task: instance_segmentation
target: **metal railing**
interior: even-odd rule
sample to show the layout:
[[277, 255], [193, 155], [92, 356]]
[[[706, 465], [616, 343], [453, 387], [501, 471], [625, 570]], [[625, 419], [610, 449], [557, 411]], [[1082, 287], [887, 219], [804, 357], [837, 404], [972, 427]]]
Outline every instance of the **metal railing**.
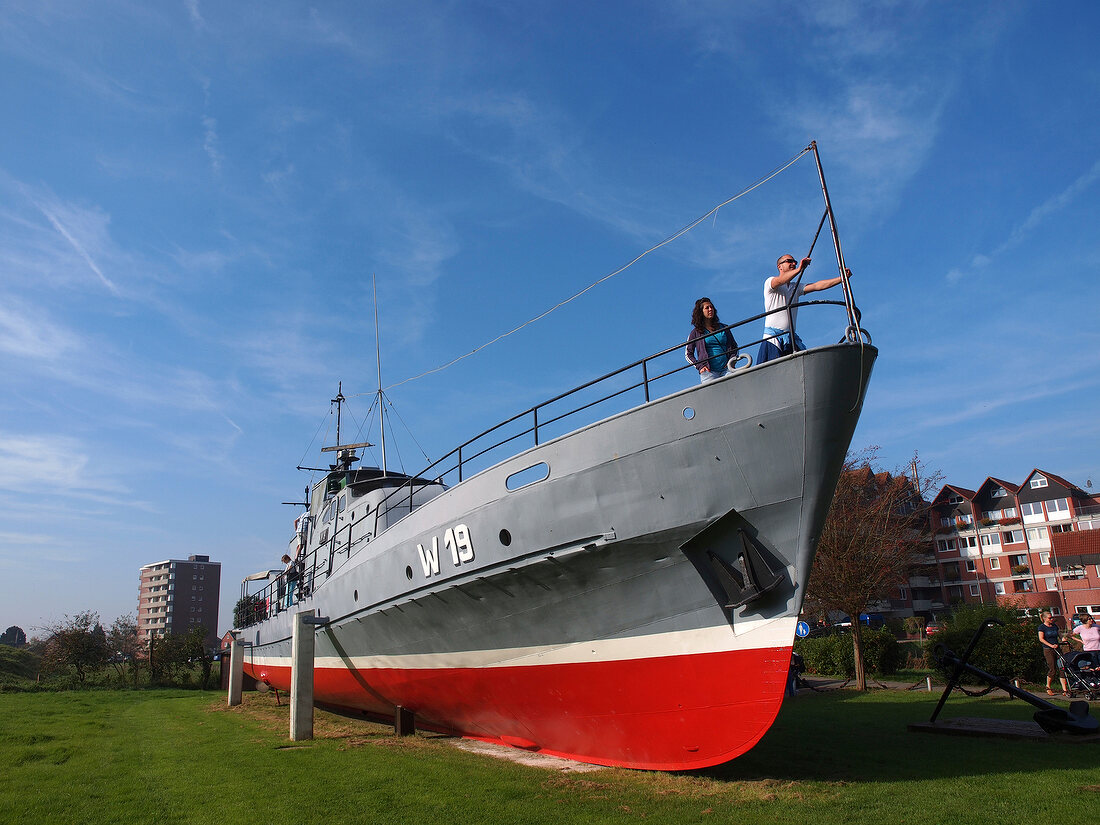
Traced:
[[[350, 559], [359, 548], [416, 509], [415, 494], [429, 485], [457, 485], [473, 475], [524, 450], [666, 394], [685, 388], [671, 380], [689, 370], [693, 378], [697, 368], [685, 357], [688, 344], [686, 340], [578, 386], [516, 414], [474, 436], [393, 489], [369, 513], [335, 529], [323, 544], [314, 548], [304, 557], [302, 579], [296, 589], [295, 600], [309, 594], [334, 571], [338, 555], [345, 552]], [[250, 619], [243, 627], [262, 621], [288, 608], [285, 571], [259, 592], [243, 597], [237, 608], [241, 619]], [[718, 329], [734, 331], [761, 321], [769, 312], [763, 312]], [[792, 307], [848, 306], [844, 301], [820, 300], [796, 302]], [[765, 338], [759, 337], [739, 345], [730, 357], [757, 347]], [[842, 342], [854, 343], [847, 322]]]

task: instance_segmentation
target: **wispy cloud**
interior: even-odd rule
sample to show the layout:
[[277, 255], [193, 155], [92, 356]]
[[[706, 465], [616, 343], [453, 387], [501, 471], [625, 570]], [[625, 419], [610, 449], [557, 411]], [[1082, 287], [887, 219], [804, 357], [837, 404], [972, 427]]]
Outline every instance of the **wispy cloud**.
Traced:
[[1012, 230], [1008, 238], [988, 256], [978, 256], [975, 262], [988, 263], [990, 259], [1008, 250], [1022, 242], [1029, 234], [1048, 218], [1064, 209], [1100, 179], [1100, 161], [1097, 161], [1084, 173], [1063, 190], [1032, 209], [1025, 220]]
[[74, 333], [57, 324], [37, 309], [11, 296], [6, 296], [0, 304], [0, 351], [21, 358], [52, 361], [66, 356], [79, 348], [80, 340]]
[[100, 228], [104, 229], [109, 221], [108, 217], [98, 212], [68, 210], [64, 205], [56, 203], [51, 204], [35, 199], [34, 204], [55, 229], [66, 241], [87, 265], [105, 287], [118, 296], [119, 290], [115, 283], [106, 276], [91, 255], [84, 243], [84, 239], [76, 237], [86, 232], [90, 232], [97, 236], [101, 235]]
[[206, 23], [201, 13], [199, 0], [184, 0], [184, 5], [192, 24], [196, 30], [201, 30], [205, 27]]
[[204, 130], [204, 135], [203, 148], [210, 160], [213, 169], [215, 173], [220, 173], [223, 157], [218, 147], [218, 141], [217, 122], [215, 118], [205, 115], [202, 119]]
[[76, 438], [57, 435], [44, 436], [0, 432], [0, 490], [25, 493], [30, 490], [49, 489], [75, 495], [121, 494], [126, 488], [115, 480], [92, 473], [90, 456], [85, 445]]

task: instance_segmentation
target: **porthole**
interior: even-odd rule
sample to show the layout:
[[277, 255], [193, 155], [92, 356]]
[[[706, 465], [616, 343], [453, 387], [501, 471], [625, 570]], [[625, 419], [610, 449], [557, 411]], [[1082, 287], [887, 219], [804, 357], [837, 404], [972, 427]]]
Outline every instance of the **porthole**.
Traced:
[[405, 568], [405, 575], [408, 580], [412, 580], [413, 576], [413, 571], [410, 565]]
[[358, 593], [357, 589], [353, 591], [353, 595], [354, 601], [358, 602]]
[[506, 547], [510, 545], [512, 539], [510, 532], [506, 529], [501, 529], [499, 535], [499, 539], [501, 544]]
[[513, 491], [546, 479], [549, 475], [550, 467], [544, 462], [540, 462], [536, 464], [511, 474], [507, 478], [505, 484], [507, 490]]
[[684, 418], [688, 420], [692, 420], [695, 415], [695, 411], [693, 407], [689, 406], [684, 408], [683, 413]]

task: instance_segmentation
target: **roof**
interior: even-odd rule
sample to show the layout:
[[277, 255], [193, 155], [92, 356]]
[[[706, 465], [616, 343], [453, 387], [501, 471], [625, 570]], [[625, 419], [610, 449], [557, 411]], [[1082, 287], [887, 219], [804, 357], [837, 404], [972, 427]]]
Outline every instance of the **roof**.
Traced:
[[1062, 533], [1053, 533], [1052, 538], [1052, 547], [1057, 564], [1061, 567], [1090, 564], [1100, 564], [1100, 530], [1085, 530]]
[[1038, 473], [1044, 476], [1048, 481], [1052, 481], [1064, 487], [1069, 490], [1076, 496], [1091, 498], [1090, 494], [1083, 490], [1075, 484], [1055, 474], [1039, 468], [1034, 468], [1023, 481], [1027, 484], [1033, 476]]
[[975, 496], [975, 491], [949, 484], [946, 484], [937, 495], [933, 501], [933, 504], [939, 504], [942, 496], [949, 490], [960, 495], [968, 501], [972, 501]]

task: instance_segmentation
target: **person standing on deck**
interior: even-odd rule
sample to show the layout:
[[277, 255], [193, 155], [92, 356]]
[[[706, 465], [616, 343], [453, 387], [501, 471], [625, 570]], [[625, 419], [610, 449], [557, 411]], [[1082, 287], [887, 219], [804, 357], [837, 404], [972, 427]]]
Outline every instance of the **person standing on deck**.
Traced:
[[731, 331], [727, 329], [717, 332], [723, 325], [711, 300], [705, 296], [695, 302], [691, 318], [692, 328], [689, 333], [685, 354], [688, 361], [694, 365], [699, 372], [701, 384], [719, 378], [727, 373], [729, 360], [737, 355], [738, 345]]
[[[825, 290], [842, 283], [841, 276], [794, 287], [794, 283], [811, 263], [811, 258], [804, 258], [798, 263], [790, 253], [780, 256], [777, 262], [778, 275], [767, 278], [764, 283], [764, 311], [770, 313], [765, 317], [764, 338], [760, 345], [757, 362], [759, 364], [806, 348], [796, 332], [793, 336], [793, 346], [790, 326], [796, 321], [797, 307], [792, 307], [788, 318], [787, 306], [797, 303], [802, 294]], [[851, 277], [851, 270], [846, 270], [847, 277]]]

